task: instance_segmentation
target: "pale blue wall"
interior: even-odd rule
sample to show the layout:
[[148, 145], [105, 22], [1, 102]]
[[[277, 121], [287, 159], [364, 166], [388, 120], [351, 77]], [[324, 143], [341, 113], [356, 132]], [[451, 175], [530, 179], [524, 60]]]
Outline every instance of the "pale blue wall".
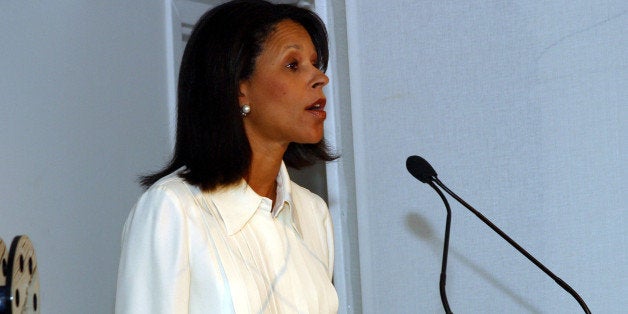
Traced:
[[[418, 182], [405, 171], [405, 158], [416, 153], [430, 160], [440, 178], [536, 256], [582, 295], [594, 313], [620, 313], [628, 307], [628, 230], [626, 200], [626, 129], [628, 101], [628, 4], [624, 1], [405, 1], [347, 0], [348, 37], [361, 280], [363, 313], [442, 313], [438, 287], [445, 210], [438, 196], [429, 187]], [[447, 292], [454, 313], [577, 313], [581, 310], [573, 298], [458, 204], [454, 205]]]
[[38, 260], [41, 285], [40, 303], [43, 313], [112, 313], [122, 224], [141, 191], [135, 180], [139, 173], [156, 169], [165, 161], [169, 150], [166, 93], [164, 4], [160, 1], [0, 1], [0, 151], [0, 236], [8, 245], [15, 235], [27, 234], [34, 244]]
[[[398, 1], [352, 0], [347, 2], [347, 28], [342, 25], [344, 14], [333, 1], [338, 61], [338, 128], [342, 130], [339, 145], [346, 192], [357, 191], [357, 216], [352, 196], [344, 196], [342, 218], [347, 219], [350, 283], [362, 283], [350, 304], [366, 313], [442, 313], [437, 290], [444, 210], [435, 193], [406, 174], [404, 163], [408, 155], [421, 154], [430, 160], [444, 181], [503, 228], [582, 294], [594, 313], [621, 313], [626, 304], [628, 280], [626, 232], [626, 169], [625, 162], [628, 41], [624, 30], [628, 28], [625, 1], [495, 2], [474, 5], [437, 1]], [[166, 61], [163, 3], [118, 1], [95, 4], [78, 1], [31, 3], [13, 1], [0, 4], [0, 104], [3, 108], [2, 127], [0, 235], [6, 242], [19, 232], [30, 235], [36, 247], [42, 280], [42, 305], [47, 312], [111, 313], [121, 225], [141, 190], [133, 181], [139, 171], [156, 169], [168, 156]], [[461, 207], [455, 205], [448, 283], [449, 300], [455, 313], [574, 313], [580, 310], [571, 298]], [[346, 29], [349, 49], [345, 56], [343, 37]], [[351, 236], [358, 230], [358, 242]]]

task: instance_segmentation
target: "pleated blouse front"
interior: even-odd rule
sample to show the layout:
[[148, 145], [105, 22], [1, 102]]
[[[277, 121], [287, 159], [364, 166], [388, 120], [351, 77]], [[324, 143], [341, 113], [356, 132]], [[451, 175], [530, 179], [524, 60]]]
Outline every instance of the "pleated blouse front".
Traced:
[[238, 185], [227, 187], [211, 192], [204, 192], [188, 184], [175, 173], [162, 179], [144, 193], [129, 216], [124, 228], [116, 298], [116, 313], [337, 313], [338, 298], [331, 281], [333, 268], [333, 235], [331, 219], [326, 205], [320, 197], [290, 181], [283, 164], [277, 180], [277, 201], [273, 209], [271, 199], [259, 196], [242, 180]]

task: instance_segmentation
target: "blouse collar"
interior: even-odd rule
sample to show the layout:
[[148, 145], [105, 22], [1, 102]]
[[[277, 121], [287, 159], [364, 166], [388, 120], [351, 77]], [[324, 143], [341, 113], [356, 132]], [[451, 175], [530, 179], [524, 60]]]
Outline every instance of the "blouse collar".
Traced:
[[[265, 210], [270, 211], [272, 202], [270, 199], [258, 195], [243, 179], [234, 185], [222, 187], [211, 193], [211, 199], [215, 206], [225, 225], [226, 230], [229, 236], [236, 234], [245, 227], [253, 217], [257, 211]], [[273, 217], [292, 228], [300, 236], [301, 236], [293, 215], [294, 206], [291, 194], [291, 183], [288, 172], [284, 163], [282, 162], [276, 181], [277, 183], [277, 193], [276, 202], [272, 211]]]

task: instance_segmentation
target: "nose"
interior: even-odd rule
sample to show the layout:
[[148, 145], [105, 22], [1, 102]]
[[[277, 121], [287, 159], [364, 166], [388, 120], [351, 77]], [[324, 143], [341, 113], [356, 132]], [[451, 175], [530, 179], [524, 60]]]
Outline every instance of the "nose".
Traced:
[[316, 72], [317, 70], [316, 76], [313, 81], [312, 88], [321, 88], [328, 84], [329, 82], [329, 78], [326, 74], [321, 71], [317, 69]]

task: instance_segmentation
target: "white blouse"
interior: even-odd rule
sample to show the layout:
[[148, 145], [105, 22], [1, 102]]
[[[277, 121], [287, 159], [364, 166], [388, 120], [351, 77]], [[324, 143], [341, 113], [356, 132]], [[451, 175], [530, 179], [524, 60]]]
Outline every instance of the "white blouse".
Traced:
[[325, 202], [318, 196], [291, 181], [283, 163], [277, 178], [277, 201], [273, 209], [271, 199], [259, 196], [243, 180], [238, 184], [206, 193], [181, 179], [176, 172], [159, 180], [143, 194], [127, 219], [123, 233], [122, 248], [118, 277], [115, 313], [337, 313], [338, 297], [331, 281], [333, 269], [333, 235], [331, 218]]

